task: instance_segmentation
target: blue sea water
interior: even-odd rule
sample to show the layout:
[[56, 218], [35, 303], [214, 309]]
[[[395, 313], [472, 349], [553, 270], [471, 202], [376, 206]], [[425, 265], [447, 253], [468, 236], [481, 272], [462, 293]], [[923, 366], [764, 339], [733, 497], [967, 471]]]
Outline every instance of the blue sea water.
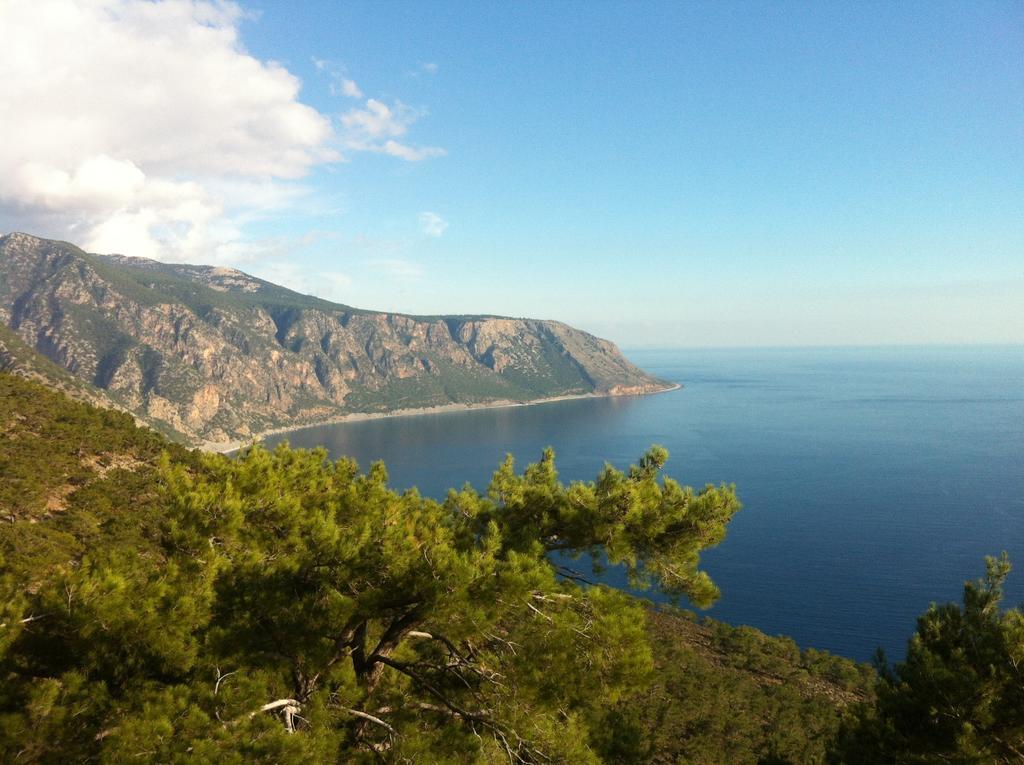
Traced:
[[333, 456], [353, 455], [364, 467], [377, 458], [385, 460], [395, 487], [415, 486], [432, 497], [469, 481], [482, 490], [507, 451], [521, 464], [535, 460], [545, 446], [554, 446], [562, 480], [594, 478], [605, 461], [625, 468], [654, 442], [670, 449], [666, 473], [689, 485], [734, 481], [744, 505], [722, 545], [704, 555], [704, 566], [722, 590], [722, 598], [706, 613], [715, 618], [793, 637], [798, 643], [865, 660], [881, 645], [891, 657], [901, 658], [917, 617], [933, 601], [959, 600], [964, 580], [982, 576], [984, 556], [1006, 550], [1018, 567], [1006, 586], [1009, 605], [1024, 601], [1024, 347], [970, 347], [631, 351], [628, 355], [640, 366], [684, 388], [654, 396], [566, 401], [535, 406], [405, 417], [308, 428], [268, 440], [271, 445], [287, 437], [295, 447], [325, 446]]

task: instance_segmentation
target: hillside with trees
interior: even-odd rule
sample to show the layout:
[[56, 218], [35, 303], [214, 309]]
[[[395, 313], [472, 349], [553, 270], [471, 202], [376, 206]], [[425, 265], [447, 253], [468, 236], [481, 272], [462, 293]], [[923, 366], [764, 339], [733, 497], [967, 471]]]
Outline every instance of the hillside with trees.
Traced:
[[[995, 562], [985, 583], [968, 587], [965, 607], [946, 606], [926, 614], [906, 662], [876, 678], [873, 669], [743, 627], [730, 627], [587, 582], [590, 556], [625, 567], [633, 582], [706, 606], [720, 593], [699, 565], [701, 551], [721, 542], [739, 502], [730, 484], [692, 489], [662, 475], [668, 453], [654, 446], [625, 472], [608, 467], [591, 482], [561, 483], [551, 451], [520, 471], [511, 458], [498, 467], [486, 492], [463, 486], [439, 500], [390, 489], [384, 464], [363, 471], [351, 460], [328, 461], [325, 451], [251, 448], [236, 458], [190, 451], [134, 424], [130, 416], [76, 401], [19, 376], [0, 373], [0, 760], [21, 763], [404, 763], [822, 763], [830, 756], [841, 762], [1012, 762], [1021, 739], [1021, 675], [1024, 635], [1020, 611], [1000, 610], [998, 587], [1009, 566]], [[951, 685], [954, 720], [930, 690], [937, 676]], [[578, 565], [566, 569], [554, 551], [578, 556]]]

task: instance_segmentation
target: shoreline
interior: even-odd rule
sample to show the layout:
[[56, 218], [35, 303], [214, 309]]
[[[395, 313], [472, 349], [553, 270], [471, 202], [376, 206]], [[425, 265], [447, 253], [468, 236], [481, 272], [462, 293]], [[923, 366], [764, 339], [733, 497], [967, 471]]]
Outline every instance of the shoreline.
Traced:
[[268, 437], [323, 426], [398, 417], [429, 415], [478, 410], [533, 406], [543, 404], [582, 399], [653, 395], [674, 391], [684, 387], [679, 383], [672, 383], [667, 388], [639, 392], [569, 394], [524, 401], [502, 400], [479, 403], [456, 403], [442, 404], [429, 407], [405, 408], [379, 412], [357, 412], [333, 416], [311, 423], [273, 428], [258, 432], [249, 438], [230, 441], [208, 441], [200, 443], [196, 448], [206, 452], [230, 454], [244, 448], [261, 442]]

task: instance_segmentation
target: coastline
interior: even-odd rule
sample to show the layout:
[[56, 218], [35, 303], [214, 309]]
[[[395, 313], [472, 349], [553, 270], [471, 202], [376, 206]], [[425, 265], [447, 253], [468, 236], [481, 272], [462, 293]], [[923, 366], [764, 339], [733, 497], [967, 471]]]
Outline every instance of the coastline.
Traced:
[[437, 405], [431, 407], [405, 408], [381, 412], [351, 413], [338, 415], [302, 425], [283, 426], [258, 432], [249, 438], [223, 442], [202, 442], [196, 448], [208, 452], [229, 454], [262, 441], [269, 436], [283, 434], [320, 426], [398, 417], [439, 414], [484, 409], [493, 409], [530, 406], [571, 400], [631, 396], [652, 395], [674, 391], [684, 387], [679, 383], [672, 383], [667, 387], [652, 390], [574, 394], [549, 397], [526, 401], [500, 400], [478, 403], [453, 403]]

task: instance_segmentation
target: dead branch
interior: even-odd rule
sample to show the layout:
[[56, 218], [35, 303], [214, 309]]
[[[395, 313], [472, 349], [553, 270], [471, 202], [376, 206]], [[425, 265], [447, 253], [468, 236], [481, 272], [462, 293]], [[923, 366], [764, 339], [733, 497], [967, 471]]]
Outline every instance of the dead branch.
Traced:
[[343, 706], [339, 706], [340, 709], [352, 715], [385, 728], [392, 736], [397, 736], [397, 732], [392, 726], [382, 719], [371, 714]]
[[443, 667], [430, 664], [426, 665], [438, 670], [451, 672], [468, 687], [471, 686], [459, 670], [464, 669], [480, 678], [501, 687], [500, 679], [502, 675], [476, 662], [472, 647], [467, 644], [468, 654], [463, 654], [450, 639], [441, 634], [415, 630], [407, 632], [406, 636], [436, 641], [442, 643], [448, 650], [451, 661]]
[[214, 689], [214, 695], [217, 695], [221, 682], [229, 676], [237, 673], [240, 670], [237, 670], [222, 674], [220, 671], [219, 667], [216, 667], [217, 676]]
[[263, 705], [260, 709], [255, 710], [248, 715], [250, 719], [262, 712], [267, 712], [280, 709], [283, 715], [286, 729], [289, 733], [293, 733], [295, 729], [294, 721], [301, 710], [301, 705], [297, 700], [286, 698], [276, 700]]
[[527, 601], [526, 604], [529, 608], [537, 614], [551, 623], [554, 623], [554, 620], [548, 615], [544, 613], [538, 609], [531, 603]]
[[[14, 622], [16, 624], [27, 624], [40, 619], [46, 618], [49, 614], [44, 614], [40, 615], [31, 615], [27, 617], [19, 619]], [[0, 623], [0, 629], [5, 628], [8, 626], [6, 622], [2, 622], [4, 623]]]
[[[500, 724], [489, 717], [486, 710], [475, 713], [464, 709], [452, 701], [431, 683], [422, 677], [409, 665], [384, 656], [374, 657], [382, 664], [390, 667], [407, 676], [440, 702], [454, 716], [461, 718], [475, 730], [474, 723], [490, 730], [496, 741], [500, 742], [511, 762], [526, 765], [533, 760], [527, 758], [550, 761], [550, 757], [534, 747], [525, 739], [512, 729], [507, 730]], [[516, 744], [514, 748], [509, 739], [510, 735], [514, 737]]]

